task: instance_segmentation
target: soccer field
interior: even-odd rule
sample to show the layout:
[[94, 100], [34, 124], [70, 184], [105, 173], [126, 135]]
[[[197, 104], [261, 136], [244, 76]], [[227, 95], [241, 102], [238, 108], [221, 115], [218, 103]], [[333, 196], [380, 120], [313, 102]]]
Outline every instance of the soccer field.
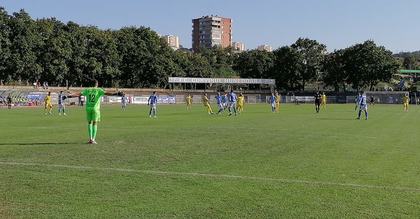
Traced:
[[98, 130], [97, 145], [87, 145], [87, 126], [83, 107], [70, 107], [67, 117], [45, 116], [42, 109], [0, 109], [0, 218], [105, 218], [160, 217], [260, 218], [418, 218], [420, 214], [420, 108], [412, 106], [409, 112], [403, 112], [401, 105], [377, 105], [370, 108], [369, 120], [355, 120], [354, 105], [328, 105], [327, 109], [316, 115], [313, 105], [282, 105], [280, 113], [272, 114], [269, 105], [246, 105], [243, 114], [235, 117], [207, 115], [203, 106], [198, 104], [188, 113], [183, 105], [158, 106], [158, 119], [150, 119], [147, 115], [149, 109], [145, 106], [129, 106], [125, 112], [118, 106], [102, 106], [102, 120]]

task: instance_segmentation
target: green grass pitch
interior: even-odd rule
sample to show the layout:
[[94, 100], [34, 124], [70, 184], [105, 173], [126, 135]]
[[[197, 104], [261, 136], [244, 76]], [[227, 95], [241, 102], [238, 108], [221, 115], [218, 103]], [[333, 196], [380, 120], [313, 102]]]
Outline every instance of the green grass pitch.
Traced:
[[97, 136], [98, 145], [88, 145], [84, 108], [70, 107], [67, 117], [55, 115], [45, 116], [42, 109], [0, 109], [0, 218], [166, 218], [170, 217], [189, 218], [362, 218], [418, 218], [420, 214], [420, 109], [412, 105], [409, 112], [403, 112], [401, 105], [377, 105], [370, 108], [370, 120], [355, 120], [354, 105], [330, 105], [318, 114], [314, 113], [313, 105], [282, 105], [280, 113], [272, 114], [269, 105], [246, 105], [243, 114], [233, 117], [207, 115], [203, 106], [196, 104], [191, 112], [187, 112], [184, 105], [172, 105], [158, 106], [158, 119], [149, 119], [147, 106], [129, 106], [125, 112], [118, 106], [102, 106], [102, 119]]

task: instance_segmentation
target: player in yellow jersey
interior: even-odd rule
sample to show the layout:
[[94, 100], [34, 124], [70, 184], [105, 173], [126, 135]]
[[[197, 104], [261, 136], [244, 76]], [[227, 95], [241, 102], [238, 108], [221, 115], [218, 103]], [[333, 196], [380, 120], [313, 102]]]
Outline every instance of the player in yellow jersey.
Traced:
[[205, 92], [202, 99], [203, 103], [203, 104], [207, 109], [208, 114], [214, 114], [211, 107], [209, 100], [206, 93]]
[[186, 101], [187, 106], [187, 110], [191, 110], [192, 102], [192, 96], [189, 94], [188, 94], [185, 99]]
[[48, 92], [48, 94], [44, 99], [44, 107], [45, 115], [49, 114], [50, 116], [52, 113], [52, 107], [51, 96], [51, 92]]
[[408, 92], [403, 98], [403, 105], [404, 111], [408, 111], [410, 98], [409, 97]]
[[321, 104], [323, 109], [325, 109], [327, 104], [327, 97], [324, 92], [323, 92], [321, 96]]
[[281, 99], [281, 95], [277, 92], [279, 91], [276, 91], [275, 96], [275, 112], [279, 112]]
[[244, 97], [242, 93], [240, 93], [238, 97], [237, 104], [237, 109], [238, 113], [241, 113], [243, 111], [244, 107]]

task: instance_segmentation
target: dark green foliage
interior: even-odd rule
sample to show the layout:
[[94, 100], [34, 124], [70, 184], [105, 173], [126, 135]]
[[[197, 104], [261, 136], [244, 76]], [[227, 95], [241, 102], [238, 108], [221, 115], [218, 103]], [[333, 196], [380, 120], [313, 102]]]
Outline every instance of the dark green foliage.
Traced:
[[323, 71], [322, 78], [325, 84], [325, 85], [333, 87], [336, 92], [340, 91], [340, 86], [345, 92], [346, 86], [346, 80], [348, 79], [348, 75], [346, 72], [344, 68], [344, 50], [339, 50], [332, 53], [331, 53], [326, 56], [323, 62]]
[[9, 38], [11, 29], [10, 31], [9, 21], [10, 17], [4, 9], [0, 7], [0, 80], [4, 80], [8, 78], [7, 67], [9, 58], [10, 60], [11, 53], [10, 49], [11, 43]]
[[43, 69], [39, 61], [40, 55], [39, 55], [44, 44], [44, 36], [39, 32], [38, 32], [36, 23], [23, 9], [22, 11], [13, 14], [8, 23], [9, 24], [10, 32], [9, 39], [11, 43], [10, 46], [11, 55], [9, 59], [7, 59], [7, 72], [9, 72], [8, 77], [4, 79], [9, 78], [13, 80], [29, 80], [31, 81], [40, 80]]
[[346, 49], [344, 53], [344, 70], [347, 72], [349, 81], [355, 89], [368, 88], [372, 90], [375, 85], [381, 81], [387, 82], [391, 79], [393, 74], [397, 72], [399, 65], [397, 61], [392, 57], [391, 51], [387, 50], [382, 46], [378, 46], [372, 41], [368, 40], [361, 44], [357, 44], [353, 46]]
[[295, 43], [291, 45], [291, 47], [297, 55], [297, 57], [295, 65], [300, 67], [299, 71], [295, 73], [297, 73], [297, 77], [300, 82], [300, 88], [304, 91], [306, 83], [313, 81], [317, 81], [320, 77], [320, 73], [321, 67], [322, 62], [326, 53], [326, 46], [317, 42], [316, 40], [312, 40], [305, 38], [299, 38]]
[[4, 83], [18, 82], [22, 84], [47, 81], [50, 85], [89, 86], [93, 79], [97, 79], [103, 87], [168, 87], [168, 76], [209, 77], [276, 78], [278, 88], [284, 90], [304, 90], [308, 83], [317, 83], [322, 82], [338, 91], [350, 84], [356, 89], [365, 88], [372, 89], [380, 81], [389, 81], [401, 63], [407, 69], [418, 69], [418, 57], [412, 54], [403, 54], [393, 57], [390, 51], [378, 46], [371, 40], [330, 54], [326, 54], [326, 46], [315, 40], [300, 38], [290, 46], [284, 46], [272, 52], [253, 50], [237, 53], [230, 48], [215, 47], [210, 49], [202, 48], [194, 53], [187, 50], [173, 51], [151, 28], [141, 27], [127, 27], [117, 30], [102, 30], [92, 26], [80, 26], [72, 21], [65, 24], [53, 18], [34, 20], [23, 10], [10, 15], [0, 7], [0, 80]]
[[237, 58], [234, 67], [234, 69], [240, 73], [241, 77], [248, 78], [264, 78], [271, 77], [270, 73], [270, 69], [274, 66], [274, 57], [273, 53], [264, 51], [254, 50], [249, 51], [241, 53]]
[[402, 64], [405, 69], [412, 69], [417, 70], [415, 69], [420, 69], [420, 57], [412, 56], [408, 56], [403, 58], [403, 62]]
[[278, 49], [274, 51], [275, 63], [272, 69], [271, 74], [276, 80], [277, 86], [286, 90], [299, 90], [302, 88], [302, 84], [300, 82], [300, 74], [303, 68], [303, 63], [297, 51], [293, 48], [289, 46], [285, 46]]

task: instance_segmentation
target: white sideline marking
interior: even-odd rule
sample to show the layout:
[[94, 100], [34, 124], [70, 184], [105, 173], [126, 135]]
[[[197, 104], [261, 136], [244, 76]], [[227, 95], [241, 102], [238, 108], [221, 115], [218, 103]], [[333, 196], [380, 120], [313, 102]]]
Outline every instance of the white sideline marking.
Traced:
[[183, 172], [160, 171], [150, 170], [141, 170], [121, 168], [107, 168], [84, 166], [65, 165], [55, 164], [30, 163], [10, 162], [0, 162], [0, 165], [23, 166], [40, 166], [45, 167], [64, 168], [73, 169], [94, 170], [105, 171], [126, 172], [130, 172], [146, 174], [163, 175], [188, 176], [201, 177], [214, 178], [237, 179], [247, 180], [264, 181], [270, 181], [283, 183], [296, 184], [318, 185], [325, 186], [336, 186], [341, 187], [360, 188], [373, 189], [394, 190], [414, 192], [420, 192], [420, 188], [406, 187], [393, 186], [371, 185], [364, 184], [346, 183], [315, 181], [292, 179], [271, 178], [267, 177], [242, 176], [238, 175], [217, 174], [205, 173]]

